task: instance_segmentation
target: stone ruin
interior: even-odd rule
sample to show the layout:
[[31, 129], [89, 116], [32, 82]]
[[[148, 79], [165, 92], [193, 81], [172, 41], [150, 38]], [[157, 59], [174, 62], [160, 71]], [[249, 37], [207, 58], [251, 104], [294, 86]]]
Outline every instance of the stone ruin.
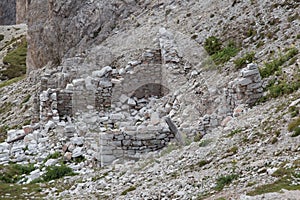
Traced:
[[[131, 159], [138, 159], [140, 154], [160, 150], [176, 137], [180, 138], [177, 131], [172, 130], [163, 118], [169, 113], [162, 114], [157, 107], [149, 108], [148, 104], [153, 104], [157, 98], [163, 98], [166, 94], [171, 93], [180, 86], [180, 81], [174, 81], [178, 78], [171, 79], [172, 71], [180, 70], [182, 59], [179, 55], [171, 33], [162, 28], [158, 48], [145, 50], [140, 60], [130, 61], [126, 67], [118, 69], [108, 66], [87, 72], [83, 72], [71, 65], [83, 65], [82, 59], [78, 57], [67, 59], [63, 65], [47, 72], [41, 81], [41, 92], [38, 99], [39, 120], [47, 124], [50, 120], [63, 130], [66, 144], [65, 151], [65, 157], [72, 157], [82, 155], [68, 150], [68, 145], [72, 145], [74, 137], [85, 141], [85, 148], [90, 150], [90, 155], [100, 162], [101, 166], [109, 164], [116, 160]], [[199, 116], [199, 126], [197, 131], [205, 134], [210, 130], [220, 125], [224, 125], [229, 118], [234, 115], [234, 109], [239, 105], [247, 104], [251, 105], [262, 96], [262, 87], [260, 75], [256, 64], [250, 64], [242, 70], [239, 77], [228, 84], [228, 88], [224, 89], [222, 105], [226, 108], [209, 115]], [[77, 120], [76, 125], [71, 122], [70, 116]], [[174, 76], [179, 76], [177, 71]]]

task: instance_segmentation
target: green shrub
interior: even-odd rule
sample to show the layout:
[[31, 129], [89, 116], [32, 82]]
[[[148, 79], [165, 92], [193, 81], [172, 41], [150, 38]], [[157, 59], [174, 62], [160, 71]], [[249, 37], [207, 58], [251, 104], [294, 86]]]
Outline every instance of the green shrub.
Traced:
[[300, 127], [299, 126], [295, 128], [294, 128], [293, 132], [294, 131], [292, 135], [290, 136], [292, 137], [296, 137], [300, 135]]
[[75, 175], [75, 174], [72, 169], [67, 166], [63, 164], [64, 165], [58, 166], [50, 166], [46, 168], [46, 172], [42, 177], [43, 181], [47, 181], [46, 182], [57, 179], [61, 178], [65, 176], [68, 176]]
[[19, 77], [8, 80], [0, 83], [0, 89], [4, 87], [8, 86], [21, 80], [25, 78], [25, 74], [24, 76]]
[[35, 170], [35, 168], [33, 164], [25, 165], [12, 164], [10, 165], [4, 166], [0, 166], [0, 183], [15, 183], [21, 179], [22, 178], [21, 175], [26, 174], [28, 175], [31, 172]]
[[61, 157], [61, 153], [57, 152], [52, 153], [54, 154], [50, 154], [44, 159], [44, 163], [50, 159], [56, 159], [60, 157]]
[[234, 146], [226, 151], [229, 153], [231, 153], [236, 154], [238, 151], [238, 147], [236, 146]]
[[298, 19], [299, 21], [300, 19], [300, 15], [297, 13], [293, 14], [295, 15], [289, 16], [288, 16], [287, 20], [289, 21], [287, 22], [292, 22]]
[[208, 54], [211, 55], [215, 54], [216, 53], [221, 50], [222, 44], [218, 38], [214, 36], [211, 36], [209, 37], [205, 40], [204, 47]]
[[273, 183], [268, 184], [259, 186], [254, 189], [254, 190], [247, 193], [247, 195], [253, 196], [262, 194], [274, 192], [278, 192], [283, 189], [290, 190], [300, 190], [300, 185], [298, 184], [293, 184], [292, 181], [293, 180], [292, 176], [297, 176], [297, 173], [295, 173], [295, 169], [293, 168], [285, 168], [281, 167], [273, 173], [272, 176], [277, 178], [277, 180]]
[[252, 52], [245, 54], [243, 57], [239, 58], [234, 61], [235, 67], [235, 69], [240, 69], [244, 67], [246, 67], [247, 64], [253, 62], [253, 61], [255, 57], [255, 52]]
[[256, 35], [257, 33], [255, 29], [251, 27], [251, 28], [248, 29], [247, 34], [246, 32], [247, 37], [252, 37]]
[[215, 190], [220, 191], [227, 185], [231, 184], [233, 180], [237, 179], [238, 177], [238, 175], [236, 174], [232, 174], [230, 175], [222, 176], [217, 179], [217, 183], [215, 189]]
[[7, 137], [7, 131], [9, 127], [4, 125], [2, 126], [0, 126], [0, 143], [4, 142]]
[[203, 137], [204, 136], [200, 133], [198, 133], [194, 138], [194, 142], [199, 142]]
[[0, 114], [3, 114], [8, 112], [11, 111], [12, 107], [12, 103], [10, 102], [3, 102], [5, 103], [1, 105], [0, 108]]
[[290, 132], [295, 130], [300, 124], [300, 117], [298, 117], [298, 118], [294, 120], [288, 124], [288, 131], [290, 131]]
[[231, 57], [232, 57], [236, 56], [239, 51], [235, 43], [231, 42], [227, 45], [227, 46], [222, 49], [211, 56], [213, 61], [217, 65], [223, 64], [229, 61]]
[[286, 81], [282, 81], [278, 83], [280, 84], [274, 85], [270, 85], [272, 86], [268, 87], [269, 92], [268, 96], [271, 98], [276, 98], [285, 94], [290, 94], [296, 91], [300, 88], [300, 82], [298, 81], [293, 82], [289, 83], [285, 82]]
[[238, 129], [231, 131], [227, 136], [227, 137], [231, 137], [238, 133], [241, 133], [242, 131], [242, 129]]
[[261, 77], [264, 78], [268, 77], [274, 74], [276, 73], [274, 72], [280, 71], [280, 66], [281, 66], [286, 62], [291, 59], [299, 53], [297, 52], [299, 52], [297, 48], [292, 48], [288, 50], [288, 52], [284, 55], [280, 54], [280, 56], [272, 61], [264, 64], [264, 67], [259, 69]]
[[201, 140], [200, 144], [199, 142], [199, 147], [205, 147], [209, 145], [212, 141], [213, 140], [207, 139], [203, 140]]
[[263, 41], [259, 41], [256, 46], [256, 48], [260, 48], [260, 47], [264, 46], [265, 43]]
[[207, 160], [201, 160], [196, 164], [200, 167], [202, 167], [211, 162]]
[[0, 34], [0, 40], [1, 42], [4, 38], [4, 35], [2, 34]]
[[291, 115], [291, 117], [297, 117], [295, 116], [299, 115], [299, 109], [295, 106], [291, 106], [290, 108], [289, 106], [289, 111]]
[[136, 187], [134, 186], [132, 186], [122, 192], [121, 195], [127, 195], [127, 193], [132, 191], [136, 190]]
[[26, 103], [30, 100], [31, 96], [29, 93], [27, 96], [26, 94], [26, 96], [22, 102], [22, 104]]
[[7, 69], [1, 71], [0, 74], [0, 78], [1, 80], [5, 80], [14, 78], [19, 77], [25, 74], [26, 72], [26, 64], [27, 46], [27, 42], [25, 38], [22, 38], [20, 43], [18, 43], [16, 49], [13, 50], [6, 55], [3, 59], [3, 63], [8, 65], [7, 68]]

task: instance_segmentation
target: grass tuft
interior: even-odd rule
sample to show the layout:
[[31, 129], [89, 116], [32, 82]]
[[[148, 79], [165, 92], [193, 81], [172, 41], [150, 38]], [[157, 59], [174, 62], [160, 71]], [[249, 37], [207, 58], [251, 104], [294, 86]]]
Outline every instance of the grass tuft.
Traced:
[[13, 50], [8, 53], [3, 59], [3, 63], [7, 65], [6, 69], [1, 71], [0, 74], [0, 80], [4, 80], [11, 79], [22, 76], [23, 75], [26, 73], [26, 64], [27, 46], [27, 42], [25, 38], [23, 38], [22, 37], [21, 42], [17, 43], [17, 47]]
[[216, 185], [215, 190], [220, 191], [227, 185], [229, 185], [233, 182], [232, 181], [238, 178], [238, 175], [236, 174], [230, 174], [232, 175], [227, 175], [219, 177], [217, 180], [217, 181]]

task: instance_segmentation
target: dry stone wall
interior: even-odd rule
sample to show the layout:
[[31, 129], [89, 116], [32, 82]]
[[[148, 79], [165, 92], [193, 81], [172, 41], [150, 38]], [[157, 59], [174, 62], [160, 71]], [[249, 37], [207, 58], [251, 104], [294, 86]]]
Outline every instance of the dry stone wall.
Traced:
[[[174, 139], [177, 132], [172, 131], [166, 123], [163, 117], [180, 117], [182, 106], [186, 103], [181, 101], [196, 101], [185, 98], [192, 98], [189, 94], [190, 89], [187, 80], [191, 78], [206, 82], [199, 77], [200, 72], [194, 73], [197, 69], [193, 69], [180, 55], [176, 42], [172, 33], [162, 28], [159, 32], [159, 41], [157, 49], [146, 49], [139, 60], [130, 61], [125, 67], [116, 67], [106, 66], [98, 70], [92, 66], [87, 71], [82, 70], [87, 66], [80, 57], [65, 60], [63, 67], [47, 71], [42, 79], [42, 91], [40, 97], [40, 117], [42, 121], [51, 120], [58, 124], [60, 120], [71, 122], [70, 117], [78, 121], [72, 125], [66, 125], [64, 135], [68, 141], [74, 137], [80, 136], [84, 138], [84, 144], [90, 155], [100, 162], [101, 166], [109, 164], [115, 160], [120, 160], [138, 157], [139, 154], [161, 149], [169, 142]], [[206, 113], [202, 116], [195, 111], [189, 113], [190, 117], [199, 123], [197, 128], [192, 130], [184, 129], [187, 134], [206, 133], [219, 125], [223, 125], [240, 111], [244, 105], [251, 105], [262, 96], [262, 87], [260, 75], [256, 64], [249, 64], [246, 68], [242, 69], [238, 78], [230, 82], [222, 94], [215, 92], [214, 102], [219, 102], [213, 112]], [[66, 157], [70, 157], [73, 151], [66, 151]], [[205, 93], [199, 100], [206, 99]], [[162, 104], [157, 104], [159, 97]], [[178, 129], [180, 134], [183, 129]]]

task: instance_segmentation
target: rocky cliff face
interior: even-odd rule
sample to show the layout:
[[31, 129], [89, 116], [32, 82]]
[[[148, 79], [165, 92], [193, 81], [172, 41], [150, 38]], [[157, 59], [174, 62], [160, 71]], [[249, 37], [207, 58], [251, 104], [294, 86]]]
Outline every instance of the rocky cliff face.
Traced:
[[30, 0], [16, 0], [16, 22], [17, 24], [26, 23], [27, 17], [28, 7], [30, 3]]
[[29, 6], [28, 29], [28, 42], [29, 44], [27, 64], [29, 70], [43, 67], [46, 63], [50, 62], [54, 65], [60, 63], [64, 56], [71, 56], [81, 52], [92, 44], [101, 42], [110, 35], [112, 31], [116, 26], [116, 22], [132, 13], [134, 9], [138, 9], [138, 5], [136, 5], [134, 1], [120, 1], [118, 0], [113, 2], [109, 1], [86, 1], [82, 0], [78, 1], [46, 0], [32, 0]]
[[0, 25], [11, 25], [16, 23], [16, 2], [11, 0], [1, 0], [0, 5]]

